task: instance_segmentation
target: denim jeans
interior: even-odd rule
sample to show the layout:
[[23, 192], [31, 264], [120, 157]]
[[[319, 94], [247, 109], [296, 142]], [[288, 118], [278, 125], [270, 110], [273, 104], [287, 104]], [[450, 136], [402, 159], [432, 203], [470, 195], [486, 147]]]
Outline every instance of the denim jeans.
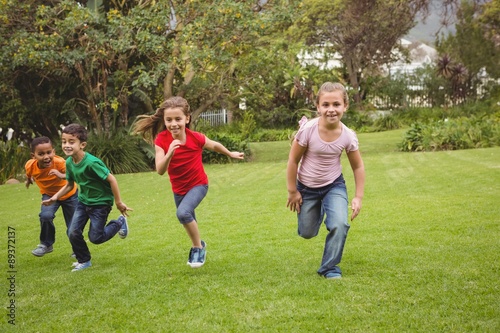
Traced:
[[325, 224], [328, 231], [326, 238], [324, 250], [321, 265], [317, 272], [321, 275], [331, 272], [341, 273], [340, 267], [336, 266], [340, 263], [348, 231], [350, 227], [348, 220], [348, 202], [346, 186], [343, 176], [341, 175], [332, 183], [320, 188], [311, 188], [307, 187], [301, 183], [297, 181], [297, 189], [301, 193], [303, 202], [298, 217], [298, 234], [302, 237], [308, 239], [317, 235], [324, 218], [326, 214]]
[[196, 207], [199, 205], [206, 195], [208, 191], [208, 185], [200, 185], [194, 187], [188, 191], [185, 195], [174, 194], [174, 198], [177, 209], [176, 215], [181, 224], [189, 223], [196, 220], [195, 211]]
[[92, 258], [88, 247], [83, 235], [83, 231], [89, 219], [90, 219], [90, 225], [88, 233], [89, 240], [95, 244], [100, 244], [105, 242], [112, 238], [121, 229], [121, 223], [116, 220], [111, 220], [107, 225], [106, 222], [112, 207], [107, 205], [97, 206], [87, 206], [80, 202], [78, 202], [68, 234], [71, 245], [79, 263], [87, 262]]
[[[46, 206], [42, 205], [39, 217], [41, 229], [40, 234], [40, 243], [48, 247], [52, 246], [55, 241], [55, 226], [53, 220], [54, 220], [56, 211], [61, 207], [62, 207], [63, 214], [66, 226], [66, 233], [68, 236], [68, 231], [71, 223], [74, 212], [78, 203], [78, 191], [75, 194], [65, 200], [59, 200], [55, 202], [50, 206]], [[42, 200], [47, 200], [52, 197], [46, 194], [42, 194]]]

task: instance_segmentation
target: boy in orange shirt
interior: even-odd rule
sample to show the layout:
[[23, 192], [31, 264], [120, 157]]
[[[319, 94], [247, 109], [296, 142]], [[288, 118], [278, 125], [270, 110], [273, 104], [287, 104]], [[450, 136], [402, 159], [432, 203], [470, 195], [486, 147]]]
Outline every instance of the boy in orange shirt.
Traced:
[[[61, 189], [67, 182], [65, 178], [66, 168], [65, 159], [56, 155], [52, 143], [50, 139], [46, 137], [36, 137], [31, 144], [31, 158], [25, 165], [27, 179], [26, 182], [26, 189], [34, 181], [38, 186], [42, 195], [42, 200], [49, 199]], [[69, 228], [78, 200], [77, 188], [75, 186], [71, 191], [62, 197], [51, 206], [47, 206], [41, 205], [41, 211], [39, 215], [41, 228], [40, 237], [40, 244], [32, 252], [33, 255], [40, 257], [53, 251], [53, 244], [55, 241], [55, 227], [54, 223], [55, 213], [61, 205], [67, 229]]]

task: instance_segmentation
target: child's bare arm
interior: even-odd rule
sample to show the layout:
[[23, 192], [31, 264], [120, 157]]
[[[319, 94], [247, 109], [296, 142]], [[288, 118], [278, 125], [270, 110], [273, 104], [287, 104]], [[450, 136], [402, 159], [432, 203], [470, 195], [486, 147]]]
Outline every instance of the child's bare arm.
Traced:
[[302, 202], [302, 197], [296, 186], [297, 178], [297, 172], [299, 163], [306, 149], [305, 147], [300, 146], [296, 140], [292, 141], [292, 146], [290, 150], [289, 157], [287, 165], [287, 188], [288, 192], [287, 207], [293, 212], [300, 213], [300, 209]]
[[223, 154], [230, 157], [234, 159], [244, 159], [244, 153], [240, 152], [232, 152], [228, 150], [225, 146], [220, 143], [216, 141], [211, 140], [207, 137], [205, 143], [204, 148], [205, 148], [212, 151]]
[[363, 196], [364, 196], [365, 174], [364, 164], [360, 154], [359, 150], [355, 150], [357, 151], [352, 151], [347, 154], [351, 167], [353, 171], [355, 183], [355, 195], [351, 202], [351, 207], [352, 211], [351, 220], [353, 220], [359, 213], [361, 209]]
[[33, 184], [33, 180], [31, 176], [30, 175], [26, 175], [26, 179], [25, 184], [26, 188], [28, 189], [31, 184]]
[[168, 168], [168, 166], [173, 156], [176, 149], [180, 147], [181, 143], [179, 140], [173, 140], [166, 154], [163, 148], [159, 146], [155, 145], [155, 162], [156, 170], [159, 175], [164, 175]]
[[126, 205], [122, 200], [120, 194], [120, 192], [116, 178], [110, 173], [109, 172], [107, 179], [107, 180], [110, 184], [114, 197], [116, 206], [121, 213], [122, 215], [127, 216], [128, 216], [127, 210], [128, 211], [132, 211], [132, 209], [126, 206]]
[[68, 181], [66, 185], [61, 188], [55, 195], [48, 199], [42, 201], [42, 205], [48, 206], [51, 205], [73, 189], [74, 185], [74, 181]]

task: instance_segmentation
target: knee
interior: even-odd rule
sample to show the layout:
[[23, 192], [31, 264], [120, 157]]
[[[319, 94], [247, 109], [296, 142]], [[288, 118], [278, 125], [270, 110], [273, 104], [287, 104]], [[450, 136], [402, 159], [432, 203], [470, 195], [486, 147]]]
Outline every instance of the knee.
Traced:
[[52, 222], [55, 217], [55, 215], [51, 212], [42, 212], [39, 214], [40, 222], [44, 223], [48, 223]]
[[181, 223], [188, 223], [194, 220], [193, 216], [189, 211], [181, 210], [177, 210], [176, 214], [178, 219]]
[[316, 236], [317, 236], [318, 232], [317, 231], [305, 229], [299, 228], [298, 231], [298, 235], [303, 238], [306, 239], [310, 239]]
[[89, 232], [88, 237], [90, 242], [92, 242], [94, 244], [100, 244], [104, 242], [104, 238], [103, 235], [101, 235], [94, 233]]
[[332, 232], [343, 234], [347, 234], [348, 230], [349, 230], [350, 226], [347, 221], [346, 222], [330, 223], [326, 223], [327, 225], [327, 231], [331, 233]]
[[72, 230], [68, 230], [67, 234], [70, 241], [80, 239], [82, 238], [82, 232], [80, 230], [74, 229]]

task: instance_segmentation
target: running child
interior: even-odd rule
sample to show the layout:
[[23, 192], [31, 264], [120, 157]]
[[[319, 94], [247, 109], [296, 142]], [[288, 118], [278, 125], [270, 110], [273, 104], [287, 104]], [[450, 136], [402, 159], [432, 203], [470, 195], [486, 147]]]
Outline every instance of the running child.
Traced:
[[[56, 155], [51, 140], [46, 136], [34, 138], [31, 143], [31, 159], [26, 162], [25, 167], [27, 180], [25, 182], [27, 190], [34, 181], [39, 188], [42, 197], [42, 201], [48, 199], [58, 192], [63, 187], [67, 184], [66, 177], [66, 169], [65, 160], [61, 157]], [[77, 188], [75, 187], [50, 206], [41, 205], [41, 210], [39, 215], [40, 225], [40, 243], [32, 252], [33, 255], [40, 257], [52, 252], [55, 241], [56, 228], [54, 222], [55, 214], [60, 206], [62, 209], [66, 226], [66, 233], [68, 232], [74, 212], [78, 202], [78, 197]]]
[[287, 206], [292, 212], [297, 212], [298, 220], [298, 235], [307, 239], [317, 236], [323, 220], [328, 230], [321, 265], [316, 273], [329, 279], [341, 278], [342, 272], [338, 265], [341, 261], [345, 242], [350, 226], [348, 222], [348, 198], [345, 182], [342, 174], [341, 159], [342, 152], [345, 150], [354, 174], [355, 186], [355, 195], [351, 202], [351, 221], [359, 214], [364, 193], [365, 175], [364, 165], [359, 151], [358, 140], [354, 132], [342, 123], [341, 119], [348, 107], [348, 97], [345, 87], [339, 83], [326, 82], [321, 86], [316, 99], [316, 105], [318, 117], [301, 124], [292, 144], [287, 165], [287, 183], [288, 195]]
[[[66, 172], [67, 184], [52, 197], [42, 202], [45, 206], [50, 206], [75, 187], [75, 182], [79, 185], [80, 189], [77, 206], [68, 232], [69, 239], [78, 261], [74, 263], [72, 271], [77, 271], [91, 267], [91, 255], [83, 235], [83, 231], [90, 218], [90, 225], [88, 235], [90, 241], [95, 244], [100, 244], [109, 240], [119, 233], [120, 237], [124, 238], [128, 235], [127, 212], [132, 210], [122, 201], [117, 181], [103, 162], [98, 158], [83, 150], [87, 144], [87, 130], [79, 124], [70, 124], [62, 129], [62, 149], [68, 157], [66, 161]], [[113, 201], [121, 214], [116, 220], [112, 220], [105, 224], [112, 209]]]
[[177, 209], [176, 216], [185, 229], [192, 243], [187, 264], [193, 268], [201, 267], [205, 263], [206, 255], [206, 243], [201, 239], [195, 214], [195, 210], [206, 195], [208, 190], [208, 179], [202, 163], [202, 151], [206, 149], [223, 154], [235, 159], [244, 159], [244, 154], [240, 152], [231, 152], [221, 144], [208, 138], [204, 134], [188, 129], [191, 118], [190, 107], [187, 101], [181, 97], [171, 97], [163, 102], [153, 116], [146, 115], [140, 116], [134, 126], [134, 133], [140, 133], [146, 139], [150, 141], [154, 140], [156, 154], [155, 159], [156, 171], [161, 175], [168, 173], [172, 188]]

